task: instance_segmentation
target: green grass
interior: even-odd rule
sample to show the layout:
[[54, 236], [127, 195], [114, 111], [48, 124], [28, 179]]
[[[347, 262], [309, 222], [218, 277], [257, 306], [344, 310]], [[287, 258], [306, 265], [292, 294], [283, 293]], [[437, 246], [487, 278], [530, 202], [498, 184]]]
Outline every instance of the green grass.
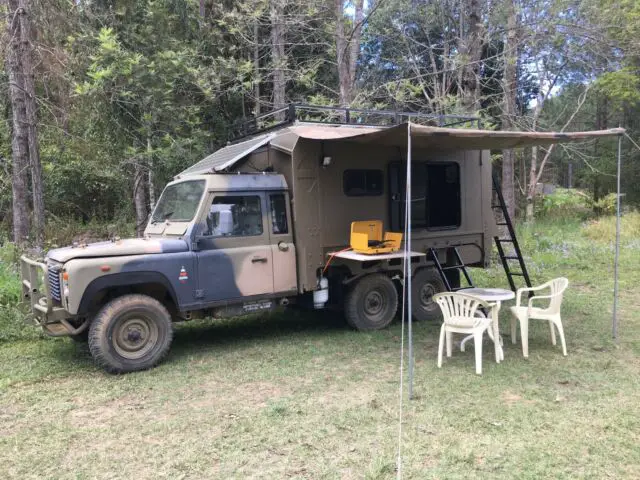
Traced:
[[[65, 339], [51, 339], [22, 330], [0, 344], [0, 470], [2, 478], [139, 478], [322, 478], [394, 479], [398, 428], [399, 324], [380, 332], [360, 333], [347, 329], [341, 319], [330, 315], [292, 310], [281, 314], [212, 323], [202, 322], [180, 325], [168, 359], [153, 371], [113, 377], [95, 368], [85, 348]], [[639, 311], [640, 247], [632, 238], [626, 239], [621, 259], [620, 347], [611, 341], [612, 247], [607, 237], [587, 238], [580, 222], [566, 221], [561, 224], [538, 224], [522, 229], [521, 240], [536, 282], [564, 274], [572, 281], [562, 310], [570, 356], [551, 345], [547, 326], [534, 324], [530, 333], [530, 359], [522, 359], [520, 348], [505, 337], [505, 362], [495, 365], [489, 343], [485, 343], [483, 376], [474, 375], [473, 348], [464, 353], [458, 351], [438, 370], [436, 366], [438, 324], [415, 323], [415, 399], [405, 403], [403, 444], [404, 478], [638, 478], [640, 474], [640, 315]], [[504, 286], [506, 281], [501, 270], [472, 271], [478, 285]], [[502, 332], [508, 332], [508, 315], [502, 317]], [[2, 319], [3, 328], [15, 319]]]

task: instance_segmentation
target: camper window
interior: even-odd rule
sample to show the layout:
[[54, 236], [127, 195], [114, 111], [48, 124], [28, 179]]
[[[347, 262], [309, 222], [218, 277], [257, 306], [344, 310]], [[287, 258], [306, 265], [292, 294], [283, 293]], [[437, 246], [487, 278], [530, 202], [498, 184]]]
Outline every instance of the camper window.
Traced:
[[207, 219], [208, 234], [215, 237], [226, 236], [252, 236], [261, 235], [263, 231], [260, 196], [216, 196], [213, 201]]
[[343, 189], [346, 196], [378, 196], [383, 194], [383, 174], [382, 170], [363, 169], [352, 169], [350, 170], [345, 170], [343, 176]]
[[[412, 228], [425, 228], [431, 230], [439, 230], [457, 228], [461, 223], [460, 172], [458, 163], [432, 162], [428, 163], [413, 163], [412, 168], [412, 222]], [[404, 230], [405, 206], [405, 189], [406, 165], [398, 163], [392, 163], [389, 170], [391, 228], [396, 231]]]

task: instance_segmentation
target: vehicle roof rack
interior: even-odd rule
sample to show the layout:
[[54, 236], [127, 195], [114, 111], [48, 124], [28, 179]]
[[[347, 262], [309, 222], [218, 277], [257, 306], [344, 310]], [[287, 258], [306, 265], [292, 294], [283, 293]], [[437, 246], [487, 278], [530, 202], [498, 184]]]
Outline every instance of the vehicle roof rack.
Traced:
[[446, 127], [469, 124], [477, 128], [481, 127], [481, 118], [473, 116], [442, 114], [443, 115], [389, 110], [375, 110], [355, 108], [291, 103], [286, 106], [255, 117], [237, 122], [232, 126], [229, 137], [229, 143], [235, 143], [247, 137], [282, 128], [297, 122], [337, 125], [351, 125], [381, 127], [397, 125], [409, 121], [426, 125]]

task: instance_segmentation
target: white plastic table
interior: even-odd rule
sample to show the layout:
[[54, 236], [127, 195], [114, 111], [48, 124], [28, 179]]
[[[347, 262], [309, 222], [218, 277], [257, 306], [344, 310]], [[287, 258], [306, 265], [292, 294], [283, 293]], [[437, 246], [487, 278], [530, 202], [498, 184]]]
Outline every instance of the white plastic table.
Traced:
[[[492, 328], [492, 335], [495, 347], [497, 361], [504, 361], [504, 353], [500, 342], [499, 325], [499, 313], [502, 301], [511, 300], [515, 298], [515, 293], [510, 290], [495, 288], [470, 288], [458, 290], [461, 293], [472, 296], [487, 302], [491, 304]], [[464, 351], [464, 343], [473, 336], [468, 336], [463, 339], [461, 343], [461, 350]]]

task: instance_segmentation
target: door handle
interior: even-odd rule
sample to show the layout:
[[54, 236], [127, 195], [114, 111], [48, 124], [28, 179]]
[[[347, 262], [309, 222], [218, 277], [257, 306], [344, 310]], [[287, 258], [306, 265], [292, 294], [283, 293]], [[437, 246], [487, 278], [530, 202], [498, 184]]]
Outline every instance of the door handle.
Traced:
[[266, 263], [267, 261], [267, 257], [253, 257], [251, 261], [253, 262], [251, 263], [258, 263], [258, 262], [262, 263]]

